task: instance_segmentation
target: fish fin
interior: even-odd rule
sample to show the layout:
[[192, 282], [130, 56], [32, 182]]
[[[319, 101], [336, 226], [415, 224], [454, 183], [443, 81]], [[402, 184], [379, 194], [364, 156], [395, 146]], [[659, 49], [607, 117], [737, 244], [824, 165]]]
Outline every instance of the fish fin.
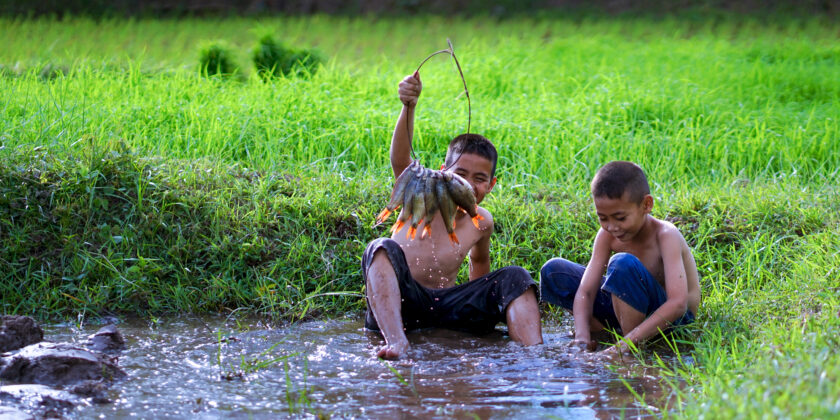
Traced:
[[410, 239], [413, 240], [416, 233], [416, 227], [412, 226], [407, 230], [406, 239]]
[[431, 234], [431, 226], [428, 225], [428, 224], [423, 227], [423, 228], [421, 236], [421, 239], [425, 238], [428, 234], [429, 237]]
[[476, 228], [479, 228], [479, 220], [484, 220], [484, 217], [477, 213], [477, 205], [476, 208], [476, 216], [471, 219], [473, 223]]
[[379, 214], [376, 219], [376, 223], [379, 224], [383, 223], [390, 216], [391, 212], [391, 210], [389, 210], [386, 206], [386, 208], [382, 210]]
[[456, 234], [454, 233], [450, 233], [449, 236], [450, 242], [454, 243], [452, 244], [456, 244], [460, 245]]
[[399, 231], [404, 225], [404, 222], [398, 220], [392, 227], [390, 231], [393, 233], [395, 233]]

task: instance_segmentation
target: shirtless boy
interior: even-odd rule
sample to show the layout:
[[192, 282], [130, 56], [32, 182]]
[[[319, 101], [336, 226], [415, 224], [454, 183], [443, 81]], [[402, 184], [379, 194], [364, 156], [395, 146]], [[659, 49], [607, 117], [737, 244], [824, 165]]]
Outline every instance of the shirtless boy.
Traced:
[[[697, 313], [700, 301], [700, 290], [696, 263], [684, 238], [673, 224], [654, 218], [651, 214], [653, 200], [645, 174], [639, 166], [631, 162], [615, 161], [604, 165], [596, 174], [591, 184], [591, 191], [600, 226], [595, 238], [591, 258], [587, 267], [559, 258], [550, 259], [541, 269], [541, 295], [543, 300], [573, 311], [575, 330], [573, 344], [582, 349], [595, 350], [597, 344], [590, 335], [607, 327], [623, 332], [625, 340], [637, 344], [673, 326], [691, 323]], [[624, 345], [622, 340], [617, 346], [610, 347], [607, 352], [613, 354], [619, 353]]]
[[[526, 345], [542, 343], [540, 320], [535, 283], [524, 268], [511, 266], [490, 272], [490, 237], [493, 230], [493, 218], [487, 210], [479, 206], [476, 212], [483, 217], [476, 229], [467, 214], [460, 210], [453, 221], [459, 244], [451, 242], [439, 212], [435, 216], [431, 225], [431, 235], [406, 239], [407, 226], [393, 233], [392, 238], [379, 238], [368, 245], [362, 259], [362, 269], [366, 282], [367, 311], [365, 325], [367, 329], [382, 332], [386, 344], [378, 350], [376, 357], [395, 359], [405, 354], [410, 346], [404, 331], [434, 327], [442, 327], [482, 334], [493, 330], [498, 322], [506, 322], [511, 339]], [[489, 140], [477, 134], [464, 134], [453, 139], [448, 148], [443, 168], [459, 175], [469, 182], [479, 204], [495, 185], [496, 149]], [[412, 116], [422, 88], [418, 73], [404, 78], [399, 85], [399, 96], [404, 106], [395, 127], [390, 148], [391, 165], [396, 178], [411, 163], [409, 138], [407, 128], [413, 126]], [[469, 282], [456, 286], [456, 278], [462, 263], [469, 254]]]

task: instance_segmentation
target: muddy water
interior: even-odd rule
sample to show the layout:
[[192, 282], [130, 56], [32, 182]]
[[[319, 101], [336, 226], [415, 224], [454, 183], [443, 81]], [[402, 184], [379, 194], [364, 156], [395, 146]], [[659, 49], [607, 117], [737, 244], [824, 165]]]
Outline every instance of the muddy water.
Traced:
[[[616, 372], [569, 354], [564, 344], [570, 340], [563, 325], [544, 327], [545, 346], [524, 347], [511, 342], [502, 332], [481, 337], [444, 330], [433, 330], [409, 335], [413, 347], [405, 360], [385, 363], [371, 357], [382, 341], [378, 336], [363, 330], [360, 319], [349, 319], [309, 322], [286, 328], [272, 328], [261, 323], [188, 317], [157, 321], [126, 321], [118, 325], [127, 340], [128, 350], [121, 355], [118, 363], [128, 372], [128, 379], [115, 384], [110, 391], [111, 404], [81, 406], [66, 414], [71, 418], [261, 418], [329, 416], [333, 418], [559, 418], [580, 419], [646, 416], [650, 413], [640, 408]], [[48, 340], [81, 342], [99, 326], [53, 326], [45, 330]], [[640, 379], [628, 379], [630, 386], [653, 401], [662, 399], [656, 387]]]

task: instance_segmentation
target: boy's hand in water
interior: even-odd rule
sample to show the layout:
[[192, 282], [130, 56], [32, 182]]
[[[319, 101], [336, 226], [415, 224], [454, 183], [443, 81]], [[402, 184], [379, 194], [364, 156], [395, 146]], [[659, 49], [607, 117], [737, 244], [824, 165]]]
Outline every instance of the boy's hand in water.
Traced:
[[615, 364], [621, 364], [628, 361], [632, 358], [628, 347], [625, 342], [619, 341], [618, 343], [602, 351], [597, 353], [597, 357], [602, 360], [608, 362]]
[[402, 103], [407, 106], [414, 106], [417, 104], [422, 88], [422, 82], [421, 84], [419, 73], [417, 71], [412, 75], [406, 76], [399, 84], [399, 96]]
[[387, 360], [394, 360], [399, 358], [407, 352], [409, 348], [409, 344], [407, 340], [392, 344], [387, 344], [379, 349], [375, 357]]
[[590, 352], [594, 351], [597, 347], [597, 343], [593, 340], [589, 340], [587, 341], [578, 339], [574, 339], [569, 343], [569, 347], [575, 352], [582, 352], [586, 351]]

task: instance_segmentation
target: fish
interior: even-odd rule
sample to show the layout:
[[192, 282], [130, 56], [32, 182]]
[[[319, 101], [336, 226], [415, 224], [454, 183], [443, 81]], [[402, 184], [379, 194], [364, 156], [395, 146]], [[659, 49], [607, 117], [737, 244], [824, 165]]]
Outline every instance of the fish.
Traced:
[[477, 205], [472, 186], [462, 177], [453, 173], [452, 176], [452, 180], [446, 184], [451, 197], [454, 203], [465, 211], [470, 217], [474, 226], [479, 229], [479, 221], [485, 219], [477, 213]]
[[424, 193], [425, 203], [425, 209], [426, 213], [424, 218], [425, 222], [422, 230], [421, 239], [431, 235], [431, 224], [438, 209], [438, 200], [436, 190], [436, 186], [438, 182], [441, 174], [437, 171], [432, 171], [432, 174], [426, 178]]
[[454, 217], [457, 210], [455, 205], [451, 198], [446, 184], [451, 181], [451, 173], [445, 172], [441, 172], [441, 178], [435, 188], [437, 202], [445, 228], [447, 231], [451, 243], [455, 244], [459, 244], [457, 236], [454, 232]]
[[397, 220], [390, 230], [393, 233], [400, 231], [405, 224], [409, 222], [412, 216], [413, 202], [412, 198], [414, 189], [416, 188], [416, 184], [419, 182], [419, 178], [412, 172], [411, 175], [406, 183], [402, 197], [402, 206], [403, 208]]
[[391, 213], [402, 207], [398, 219], [390, 229], [392, 233], [400, 232], [405, 225], [410, 225], [405, 234], [407, 239], [415, 240], [418, 227], [422, 224], [421, 239], [431, 235], [432, 222], [439, 211], [450, 240], [454, 244], [460, 244], [454, 231], [456, 214], [460, 208], [468, 214], [474, 226], [479, 229], [479, 221], [484, 219], [477, 211], [477, 205], [472, 187], [467, 180], [457, 174], [443, 170], [433, 170], [423, 167], [418, 160], [413, 160], [396, 179], [389, 202], [376, 218], [377, 225], [387, 220]]
[[381, 224], [389, 218], [390, 214], [402, 205], [404, 196], [405, 189], [408, 183], [415, 174], [417, 169], [420, 165], [418, 160], [413, 160], [401, 173], [396, 180], [389, 202], [383, 210], [379, 214], [376, 219], [376, 225]]
[[[426, 168], [422, 168], [414, 185], [415, 188], [411, 197], [411, 221], [410, 226], [406, 234], [406, 238], [415, 239], [417, 229], [418, 225], [425, 215], [425, 204], [426, 200], [425, 195], [425, 189], [426, 181], [432, 171]], [[408, 190], [405, 194], [408, 200]]]

